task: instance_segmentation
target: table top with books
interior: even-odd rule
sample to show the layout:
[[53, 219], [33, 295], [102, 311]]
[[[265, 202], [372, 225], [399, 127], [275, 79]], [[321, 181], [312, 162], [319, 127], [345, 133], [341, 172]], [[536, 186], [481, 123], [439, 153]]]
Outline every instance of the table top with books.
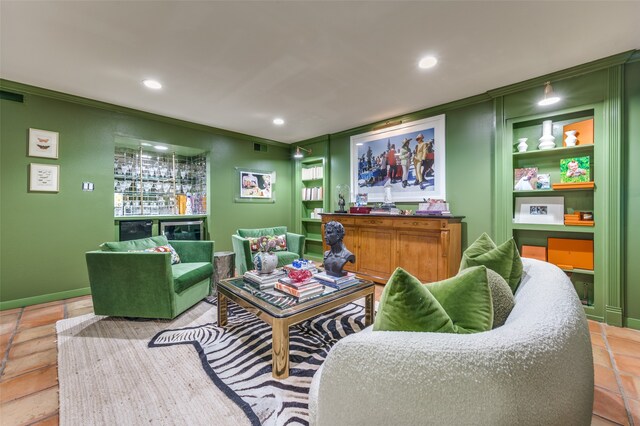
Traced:
[[[301, 268], [288, 265], [267, 274], [260, 274], [255, 271], [248, 271], [241, 277], [230, 278], [221, 282], [222, 287], [236, 294], [257, 307], [268, 309], [273, 316], [286, 316], [318, 305], [337, 298], [346, 293], [352, 293], [374, 285], [373, 282], [357, 278], [354, 273], [348, 273], [342, 277], [332, 277], [315, 267]], [[290, 271], [299, 271], [306, 268], [310, 272], [303, 275], [311, 275], [301, 282], [291, 279], [289, 275], [296, 276]]]

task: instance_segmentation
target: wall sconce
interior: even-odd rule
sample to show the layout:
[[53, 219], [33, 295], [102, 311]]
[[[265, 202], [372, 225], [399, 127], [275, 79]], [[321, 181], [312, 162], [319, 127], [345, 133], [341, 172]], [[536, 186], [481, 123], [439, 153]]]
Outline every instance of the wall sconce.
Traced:
[[310, 149], [304, 148], [297, 146], [296, 147], [296, 153], [294, 154], [294, 158], [298, 159], [303, 158], [304, 155], [303, 154], [301, 151], [301, 150], [306, 152], [310, 154], [312, 153], [312, 150]]
[[554, 104], [560, 101], [560, 97], [555, 94], [551, 85], [550, 80], [545, 83], [544, 91], [544, 95], [543, 99], [538, 102], [539, 107], [540, 106], [545, 106]]

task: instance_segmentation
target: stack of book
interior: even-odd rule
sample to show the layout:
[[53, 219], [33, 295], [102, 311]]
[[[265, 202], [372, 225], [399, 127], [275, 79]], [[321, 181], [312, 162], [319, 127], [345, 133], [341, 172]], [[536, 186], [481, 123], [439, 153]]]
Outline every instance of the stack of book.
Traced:
[[279, 279], [275, 284], [275, 289], [292, 296], [296, 297], [300, 302], [314, 297], [323, 293], [324, 291], [324, 287], [318, 280], [311, 278], [299, 283], [295, 282], [287, 277]]
[[273, 288], [277, 281], [281, 278], [286, 277], [286, 272], [282, 269], [277, 269], [272, 272], [268, 274], [260, 274], [254, 270], [247, 271], [243, 276], [244, 280], [248, 282], [261, 290]]
[[324, 285], [340, 290], [356, 284], [361, 281], [356, 277], [354, 273], [349, 272], [345, 276], [339, 277], [330, 276], [325, 273], [318, 273], [314, 274], [314, 278]]

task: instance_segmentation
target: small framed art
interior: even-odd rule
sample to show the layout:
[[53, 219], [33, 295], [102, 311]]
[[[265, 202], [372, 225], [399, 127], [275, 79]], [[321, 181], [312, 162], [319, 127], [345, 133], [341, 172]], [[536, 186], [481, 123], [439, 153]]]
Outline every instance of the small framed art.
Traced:
[[59, 134], [55, 132], [31, 128], [29, 130], [29, 140], [28, 155], [32, 157], [52, 158], [54, 159], [58, 159], [58, 142]]
[[551, 224], [564, 225], [564, 197], [520, 197], [516, 199], [515, 216], [514, 222], [526, 224]]
[[275, 171], [264, 171], [253, 169], [236, 167], [237, 178], [238, 180], [237, 190], [235, 198], [235, 202], [252, 202], [275, 203], [275, 194], [274, 190], [276, 173]]
[[29, 166], [29, 192], [59, 192], [59, 165], [42, 164], [32, 163]]

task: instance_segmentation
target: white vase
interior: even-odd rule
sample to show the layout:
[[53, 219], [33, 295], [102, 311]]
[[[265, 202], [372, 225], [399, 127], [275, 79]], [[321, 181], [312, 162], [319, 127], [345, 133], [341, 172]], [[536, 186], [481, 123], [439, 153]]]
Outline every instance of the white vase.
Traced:
[[528, 144], [526, 143], [528, 139], [529, 138], [520, 138], [518, 139], [519, 143], [517, 146], [518, 151], [521, 152], [526, 152], [528, 147]]
[[565, 143], [567, 147], [571, 146], [575, 146], [577, 141], [577, 137], [575, 135], [577, 131], [575, 130], [571, 130], [566, 132], [565, 131], [566, 136], [565, 141]]
[[277, 268], [278, 259], [276, 255], [270, 252], [259, 252], [254, 255], [253, 261], [256, 271], [260, 274], [267, 274], [272, 272]]
[[552, 120], [546, 120], [542, 122], [543, 126], [543, 134], [539, 141], [538, 149], [542, 150], [546, 150], [555, 148], [555, 138], [552, 134]]

